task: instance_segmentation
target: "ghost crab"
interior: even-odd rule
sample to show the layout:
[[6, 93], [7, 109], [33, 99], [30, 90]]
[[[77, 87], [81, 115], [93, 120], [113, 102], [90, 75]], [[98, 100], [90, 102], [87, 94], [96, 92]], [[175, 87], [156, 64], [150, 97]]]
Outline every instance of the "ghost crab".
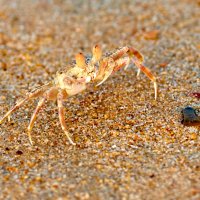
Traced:
[[63, 131], [72, 145], [75, 145], [68, 133], [67, 128], [64, 117], [64, 111], [63, 102], [69, 97], [77, 94], [81, 92], [86, 89], [86, 85], [90, 82], [95, 81], [99, 81], [98, 86], [102, 84], [112, 73], [117, 71], [124, 67], [126, 70], [131, 60], [137, 66], [138, 70], [137, 77], [141, 71], [154, 83], [155, 99], [157, 98], [157, 86], [156, 79], [149, 69], [142, 64], [144, 60], [143, 56], [139, 51], [134, 48], [125, 46], [117, 50], [113, 53], [106, 54], [105, 56], [102, 56], [102, 51], [99, 45], [95, 45], [92, 50], [92, 57], [86, 59], [82, 53], [76, 55], [74, 63], [70, 67], [56, 73], [54, 80], [29, 93], [27, 93], [25, 98], [16, 104], [13, 108], [8, 111], [0, 121], [0, 125], [7, 117], [9, 119], [11, 114], [19, 108], [26, 102], [37, 97], [41, 97], [28, 125], [28, 135], [30, 143], [33, 144], [31, 136], [31, 131], [37, 115], [40, 110], [44, 104], [46, 100], [57, 101], [59, 117], [60, 123]]

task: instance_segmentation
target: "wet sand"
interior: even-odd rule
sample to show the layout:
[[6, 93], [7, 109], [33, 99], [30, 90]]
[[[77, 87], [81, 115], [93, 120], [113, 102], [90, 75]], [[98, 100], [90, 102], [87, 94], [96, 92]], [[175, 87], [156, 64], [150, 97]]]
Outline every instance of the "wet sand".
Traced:
[[0, 199], [90, 199], [94, 200], [113, 199], [145, 199], [179, 199], [183, 200], [190, 199], [195, 200], [200, 199], [200, 144], [199, 127], [188, 127], [181, 124], [182, 117], [181, 110], [187, 106], [194, 107], [200, 116], [200, 103], [198, 98], [189, 95], [193, 92], [200, 92], [200, 6], [199, 1], [182, 0], [178, 2], [174, 0], [140, 1], [120, 0], [90, 1], [64, 1], [58, 0], [52, 1], [0, 0], [0, 117], [29, 91], [52, 79], [57, 70], [68, 65], [76, 53], [82, 52], [86, 55], [90, 55], [92, 46], [98, 44], [102, 46], [104, 52], [110, 52], [117, 48], [128, 45], [139, 49], [145, 57], [145, 65], [149, 67], [157, 78], [159, 88], [158, 101], [154, 100], [153, 83], [143, 73], [137, 80], [136, 75], [137, 71], [135, 66], [131, 66], [127, 71], [122, 70], [116, 73], [103, 84], [96, 88], [91, 84], [85, 92], [69, 99], [65, 104], [66, 112], [65, 116], [68, 129], [73, 140], [77, 143], [76, 147], [70, 145], [59, 124], [57, 106], [51, 102], [46, 103], [39, 115], [32, 132], [33, 146], [29, 144], [27, 133], [28, 123], [38, 101], [30, 101], [11, 116], [11, 121], [3, 123], [0, 127]]

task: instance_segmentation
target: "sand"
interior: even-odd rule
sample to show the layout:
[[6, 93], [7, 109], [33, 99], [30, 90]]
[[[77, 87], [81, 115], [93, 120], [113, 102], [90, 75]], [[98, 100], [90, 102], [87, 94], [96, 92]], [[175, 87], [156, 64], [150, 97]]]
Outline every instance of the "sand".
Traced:
[[65, 104], [66, 112], [65, 116], [68, 129], [73, 140], [78, 144], [74, 147], [70, 144], [60, 128], [56, 104], [50, 102], [46, 103], [44, 109], [40, 112], [32, 132], [33, 146], [29, 144], [27, 133], [28, 123], [38, 101], [30, 101], [11, 116], [11, 122], [6, 121], [0, 127], [0, 199], [55, 199], [108, 200], [129, 199], [133, 200], [168, 199], [195, 200], [200, 199], [200, 144], [199, 127], [188, 127], [181, 124], [182, 117], [181, 110], [187, 106], [195, 108], [199, 116], [200, 106], [199, 99], [189, 94], [200, 91], [200, 3], [196, 0], [168, 0], [134, 1], [128, 0], [76, 1], [48, 0], [40, 1], [14, 0], [10, 1], [0, 0], [0, 118], [13, 105], [25, 96], [26, 92], [52, 79], [59, 68], [66, 67], [78, 52], [82, 52], [86, 55], [90, 55], [92, 46], [98, 44], [102, 46], [104, 52], [111, 52], [120, 47], [128, 45], [139, 49], [145, 57], [145, 65], [149, 67], [157, 78], [159, 89], [158, 101], [154, 100], [153, 83], [143, 74], [136, 78], [137, 69], [133, 65], [126, 71], [117, 72], [103, 84], [96, 88], [91, 84], [86, 91], [69, 99]]

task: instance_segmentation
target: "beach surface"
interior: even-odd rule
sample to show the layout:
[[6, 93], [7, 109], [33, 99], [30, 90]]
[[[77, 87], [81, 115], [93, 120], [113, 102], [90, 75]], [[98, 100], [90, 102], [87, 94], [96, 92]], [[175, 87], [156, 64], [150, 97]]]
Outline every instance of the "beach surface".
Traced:
[[200, 199], [200, 130], [198, 126], [185, 126], [181, 124], [182, 116], [181, 110], [188, 106], [193, 107], [200, 116], [200, 99], [191, 94], [200, 92], [200, 2], [196, 0], [166, 0], [134, 1], [128, 0], [76, 1], [48, 0], [40, 1], [14, 0], [10, 1], [0, 0], [0, 118], [18, 101], [24, 98], [26, 93], [54, 78], [56, 71], [62, 68], [67, 67], [77, 53], [82, 52], [86, 55], [91, 55], [91, 48], [98, 43], [102, 48], [104, 53], [111, 52], [120, 47], [128, 46], [137, 48], [145, 57], [145, 64], [157, 78], [158, 86], [158, 98], [155, 102], [153, 84], [142, 72], [137, 79], [137, 68], [132, 64], [126, 71], [122, 70], [112, 75], [108, 80], [98, 87], [91, 84], [86, 91], [70, 98], [65, 102], [65, 118], [68, 130], [72, 138], [78, 144], [74, 146], [70, 145], [60, 126], [58, 115], [57, 104], [48, 101], [38, 116], [32, 132], [33, 146], [30, 145], [27, 134], [27, 126], [37, 104], [38, 99], [29, 102], [12, 114], [10, 122], [6, 120], [0, 127], [0, 199], [41, 199], [120, 200], [157, 200], [196, 200]]

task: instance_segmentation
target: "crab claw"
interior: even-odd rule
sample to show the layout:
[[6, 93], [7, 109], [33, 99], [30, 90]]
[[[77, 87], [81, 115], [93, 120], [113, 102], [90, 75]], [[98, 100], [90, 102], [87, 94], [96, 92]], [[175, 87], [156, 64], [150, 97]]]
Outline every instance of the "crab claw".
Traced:
[[97, 80], [98, 79], [104, 78], [95, 86], [99, 86], [100, 85], [108, 79], [108, 78], [112, 73], [114, 69], [115, 65], [114, 61], [112, 60], [108, 61], [107, 65], [106, 66], [104, 62], [104, 65], [101, 66], [100, 74], [97, 76]]
[[85, 68], [86, 66], [85, 58], [83, 54], [82, 53], [78, 53], [75, 57], [76, 62], [77, 66], [81, 68]]
[[109, 69], [109, 70], [105, 72], [105, 75], [102, 81], [95, 86], [97, 86], [101, 85], [104, 81], [105, 82], [112, 73], [113, 71], [113, 69]]

